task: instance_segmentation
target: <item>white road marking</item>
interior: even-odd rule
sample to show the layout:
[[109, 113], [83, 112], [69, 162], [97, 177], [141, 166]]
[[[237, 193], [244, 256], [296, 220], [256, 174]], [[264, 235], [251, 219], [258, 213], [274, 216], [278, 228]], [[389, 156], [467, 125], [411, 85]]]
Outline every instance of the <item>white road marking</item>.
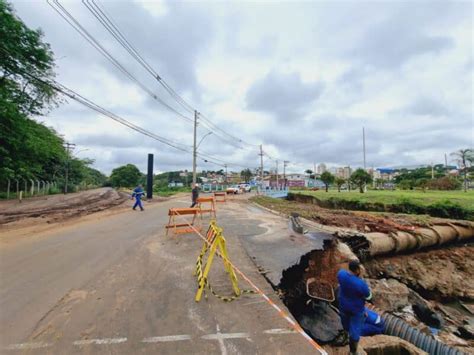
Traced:
[[[219, 345], [221, 352], [222, 355], [227, 355], [227, 350], [226, 348], [222, 337], [219, 337], [215, 339], [218, 340]], [[216, 324], [216, 332], [218, 333], [214, 335], [221, 335], [220, 330], [220, 328], [218, 324]], [[206, 336], [204, 336], [201, 338], [207, 339]], [[210, 336], [209, 334], [208, 336]]]
[[90, 339], [74, 341], [73, 344], [77, 346], [94, 344], [99, 345], [116, 344], [123, 343], [127, 341], [127, 338], [105, 338], [103, 339]]
[[8, 350], [22, 350], [35, 349], [48, 347], [52, 345], [53, 344], [41, 342], [37, 342], [35, 343], [26, 343], [12, 344], [6, 347], [5, 349]]
[[[251, 340], [250, 333], [221, 333], [219, 325], [216, 325], [216, 334], [208, 334], [201, 336], [201, 339], [208, 340], [217, 340], [222, 354], [227, 355], [227, 349], [224, 343], [224, 339], [246, 339]], [[87, 339], [74, 341], [73, 345], [79, 346], [86, 345], [99, 345], [118, 344], [127, 342], [127, 338], [124, 337], [120, 338]], [[158, 336], [145, 338], [140, 341], [143, 343], [149, 343], [172, 342], [192, 340], [192, 336], [185, 334], [178, 335]], [[6, 347], [5, 350], [24, 350], [44, 348], [52, 346], [55, 344], [41, 342], [37, 342], [33, 343], [26, 343], [12, 344]], [[263, 334], [279, 335], [290, 334], [294, 334], [298, 333], [294, 330], [282, 328], [276, 328], [272, 329], [262, 331]]]
[[245, 338], [249, 338], [251, 334], [247, 333], [217, 333], [215, 334], [210, 334], [202, 336], [201, 338], [207, 340], [213, 340], [226, 339]]
[[297, 334], [297, 332], [296, 331], [291, 329], [275, 328], [276, 329], [271, 329], [263, 331], [263, 333], [268, 334], [276, 335], [287, 334]]
[[177, 341], [190, 340], [191, 340], [191, 336], [189, 335], [173, 335], [169, 336], [159, 336], [146, 338], [142, 340], [142, 342], [147, 343], [167, 342]]

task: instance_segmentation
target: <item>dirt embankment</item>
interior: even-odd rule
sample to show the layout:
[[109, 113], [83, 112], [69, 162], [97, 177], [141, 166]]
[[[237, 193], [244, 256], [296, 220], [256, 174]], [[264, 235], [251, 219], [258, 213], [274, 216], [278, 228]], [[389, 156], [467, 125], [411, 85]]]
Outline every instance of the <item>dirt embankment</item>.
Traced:
[[297, 213], [302, 217], [316, 222], [325, 225], [356, 230], [362, 232], [378, 232], [387, 233], [399, 229], [403, 229], [412, 226], [426, 226], [432, 223], [441, 222], [446, 220], [423, 215], [407, 215], [388, 213], [380, 213], [325, 209], [316, 205], [280, 199], [274, 199], [260, 196], [252, 199], [255, 202], [267, 208], [280, 212], [289, 216], [292, 213]]
[[128, 194], [121, 193], [109, 188], [101, 188], [64, 195], [54, 195], [42, 196], [24, 200], [21, 202], [14, 200], [0, 202], [0, 227], [19, 227], [40, 221], [44, 223], [51, 223], [89, 214], [107, 209], [121, 204], [129, 198]]
[[371, 278], [390, 278], [395, 279], [405, 284], [419, 293], [425, 298], [443, 300], [451, 300], [457, 298], [472, 300], [474, 301], [474, 284], [473, 280], [474, 272], [474, 245], [467, 245], [459, 247], [447, 247], [443, 249], [418, 252], [407, 255], [399, 255], [373, 259], [366, 262], [364, 264], [368, 273]]

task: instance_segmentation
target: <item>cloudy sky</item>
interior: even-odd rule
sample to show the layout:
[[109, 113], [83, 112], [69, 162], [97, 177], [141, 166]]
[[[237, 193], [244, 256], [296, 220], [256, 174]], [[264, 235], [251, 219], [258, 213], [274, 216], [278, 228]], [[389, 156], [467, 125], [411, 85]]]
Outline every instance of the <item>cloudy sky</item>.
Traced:
[[[258, 145], [263, 143], [265, 168], [275, 168], [275, 159], [289, 161], [288, 171], [301, 172], [317, 164], [362, 166], [363, 162], [362, 147], [362, 126], [366, 130], [367, 165], [375, 167], [438, 163], [444, 163], [444, 154], [473, 146], [474, 133], [473, 84], [473, 6], [471, 1], [409, 1], [213, 2], [179, 2], [97, 1], [105, 10], [140, 54], [171, 87], [210, 121], [242, 142], [216, 131], [203, 140], [199, 151], [229, 164], [229, 170], [242, 170], [241, 166], [258, 167]], [[124, 75], [86, 41], [45, 1], [16, 1], [12, 2], [18, 16], [30, 27], [42, 29], [56, 56], [58, 81], [114, 113], [155, 134], [192, 148], [193, 125], [165, 107]], [[155, 170], [191, 169], [192, 155], [175, 149], [131, 130], [70, 100], [41, 119], [76, 144], [77, 156], [95, 158], [95, 166], [106, 173], [122, 164], [133, 163], [145, 171], [146, 153], [155, 153]], [[169, 105], [189, 118], [193, 117], [169, 95], [117, 42], [81, 2], [65, 2], [61, 5], [119, 62], [143, 84]], [[197, 169], [214, 170], [222, 167], [199, 159]], [[208, 132], [202, 121], [198, 130], [198, 140]]]

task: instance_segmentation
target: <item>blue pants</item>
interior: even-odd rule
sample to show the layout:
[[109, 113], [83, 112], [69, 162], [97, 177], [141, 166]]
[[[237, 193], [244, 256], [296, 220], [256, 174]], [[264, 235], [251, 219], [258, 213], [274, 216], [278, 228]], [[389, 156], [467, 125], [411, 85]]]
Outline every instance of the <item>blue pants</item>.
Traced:
[[365, 320], [364, 312], [358, 313], [353, 313], [340, 311], [340, 315], [341, 321], [343, 327], [349, 334], [350, 340], [357, 342], [359, 341], [361, 335]]
[[140, 198], [136, 198], [136, 201], [133, 207], [133, 209], [136, 209], [137, 206], [140, 207], [141, 210], [143, 210], [143, 206], [142, 205], [141, 200]]

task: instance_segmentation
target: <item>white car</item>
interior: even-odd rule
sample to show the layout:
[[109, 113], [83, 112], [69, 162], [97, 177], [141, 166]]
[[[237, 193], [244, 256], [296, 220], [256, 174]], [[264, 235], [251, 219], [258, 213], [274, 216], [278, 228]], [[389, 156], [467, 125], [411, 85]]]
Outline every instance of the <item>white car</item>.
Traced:
[[251, 187], [250, 184], [242, 184], [238, 187], [243, 191], [245, 192], [249, 192], [251, 191]]
[[235, 185], [227, 187], [226, 192], [228, 194], [237, 194], [241, 191], [240, 190], [239, 186]]

